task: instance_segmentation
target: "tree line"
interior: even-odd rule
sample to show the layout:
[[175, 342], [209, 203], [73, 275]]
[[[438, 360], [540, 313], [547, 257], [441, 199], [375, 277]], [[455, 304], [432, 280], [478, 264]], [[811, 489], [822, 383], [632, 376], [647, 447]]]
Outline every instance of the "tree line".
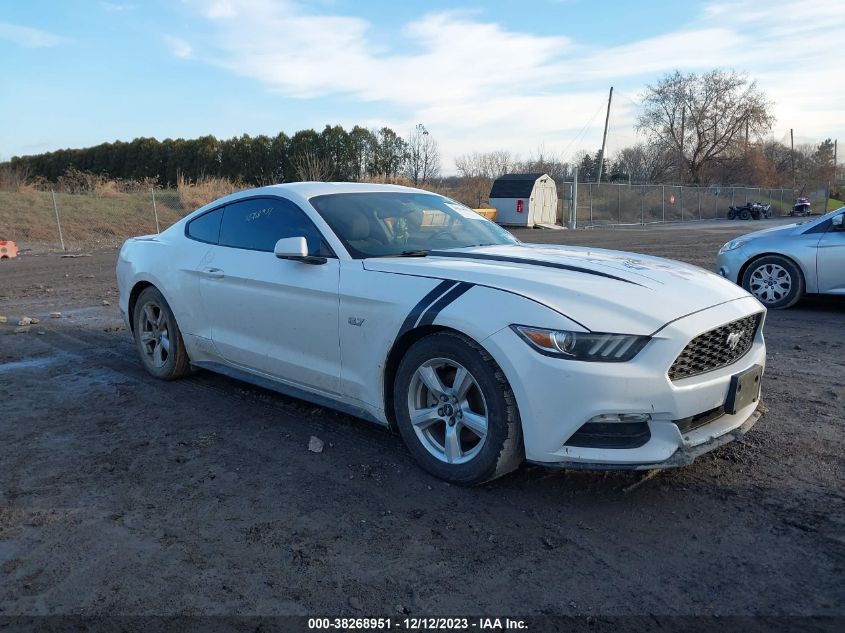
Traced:
[[138, 138], [130, 142], [117, 141], [81, 149], [64, 149], [31, 156], [13, 157], [8, 165], [17, 172], [55, 182], [71, 169], [122, 180], [152, 181], [162, 187], [174, 187], [180, 179], [194, 181], [215, 176], [247, 185], [258, 185], [307, 180], [361, 181], [370, 179], [405, 177], [416, 185], [426, 184], [439, 176], [440, 162], [437, 142], [420, 123], [405, 139], [388, 127], [372, 130], [357, 126], [348, 131], [339, 125], [326, 125], [322, 131], [302, 130], [290, 136], [282, 132], [274, 136], [260, 135], [218, 139], [211, 135], [193, 139], [172, 139]]
[[140, 138], [130, 142], [117, 141], [83, 149], [66, 149], [33, 156], [14, 157], [9, 165], [19, 173], [56, 182], [70, 170], [135, 181], [150, 181], [169, 188], [181, 180], [196, 181], [205, 177], [219, 177], [248, 186], [302, 180], [360, 181], [404, 178], [409, 184], [449, 190], [465, 202], [482, 205], [496, 176], [511, 172], [544, 172], [560, 183], [577, 177], [580, 182], [596, 182], [602, 160], [602, 181], [643, 184], [740, 185], [793, 188], [799, 191], [835, 186], [834, 144], [831, 140], [793, 148], [767, 137], [773, 124], [772, 105], [756, 83], [739, 72], [718, 69], [702, 74], [673, 72], [645, 87], [636, 124], [643, 141], [608, 155], [583, 151], [568, 160], [540, 150], [524, 161], [508, 151], [471, 152], [455, 157], [456, 177], [440, 178], [440, 157], [437, 141], [421, 123], [404, 138], [388, 127], [372, 130], [357, 126], [348, 131], [341, 126], [326, 125], [322, 131], [306, 130], [273, 136], [242, 136], [220, 141], [211, 135], [189, 140]]

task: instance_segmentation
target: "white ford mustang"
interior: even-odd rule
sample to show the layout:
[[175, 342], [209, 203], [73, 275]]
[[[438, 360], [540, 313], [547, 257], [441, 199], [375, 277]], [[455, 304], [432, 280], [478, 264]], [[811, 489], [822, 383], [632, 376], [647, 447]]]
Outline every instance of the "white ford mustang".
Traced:
[[158, 235], [128, 239], [116, 264], [121, 307], [146, 370], [160, 379], [183, 377], [192, 367], [205, 368], [344, 411], [397, 429], [420, 465], [441, 478], [464, 484], [481, 483], [516, 468], [522, 460], [568, 468], [655, 468], [680, 465], [745, 433], [759, 419], [758, 402], [765, 357], [762, 305], [742, 288], [699, 268], [656, 258], [605, 250], [524, 244], [461, 204], [421, 190], [395, 186], [342, 183], [300, 183], [252, 189], [224, 197], [196, 211]]

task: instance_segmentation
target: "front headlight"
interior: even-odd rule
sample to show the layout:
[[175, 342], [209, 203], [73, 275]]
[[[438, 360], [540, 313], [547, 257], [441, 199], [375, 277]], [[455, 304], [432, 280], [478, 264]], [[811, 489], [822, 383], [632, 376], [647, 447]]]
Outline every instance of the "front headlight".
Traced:
[[511, 325], [512, 329], [524, 340], [538, 351], [546, 355], [567, 359], [596, 362], [622, 362], [630, 360], [640, 352], [651, 338], [646, 336], [606, 333], [564, 331], [518, 325]]
[[747, 244], [751, 240], [739, 238], [730, 241], [723, 245], [718, 254], [737, 249]]

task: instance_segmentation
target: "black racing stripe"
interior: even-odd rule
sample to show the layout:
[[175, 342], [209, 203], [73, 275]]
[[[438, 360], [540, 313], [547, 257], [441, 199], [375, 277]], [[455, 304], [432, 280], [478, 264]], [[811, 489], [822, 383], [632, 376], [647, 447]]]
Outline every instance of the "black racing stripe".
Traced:
[[429, 251], [429, 256], [496, 261], [540, 266], [577, 272], [603, 277], [635, 285], [642, 285], [629, 280], [606, 273], [576, 266], [540, 260], [529, 259], [490, 254], [482, 253], [469, 253], [450, 251]]
[[452, 302], [472, 288], [473, 284], [464, 282], [460, 282], [458, 285], [449, 291], [433, 304], [423, 315], [419, 321], [418, 326], [423, 326], [432, 324], [439, 313]]
[[405, 319], [398, 333], [397, 338], [413, 328], [422, 313], [432, 302], [458, 283], [452, 280], [444, 280], [422, 298], [414, 307]]

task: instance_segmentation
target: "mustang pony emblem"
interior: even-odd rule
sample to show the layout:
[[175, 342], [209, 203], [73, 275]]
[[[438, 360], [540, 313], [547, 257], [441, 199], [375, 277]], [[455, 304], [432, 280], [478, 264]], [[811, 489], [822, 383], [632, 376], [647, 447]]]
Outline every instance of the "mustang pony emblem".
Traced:
[[740, 331], [734, 332], [729, 333], [725, 342], [732, 351], [736, 349], [744, 333], [744, 329]]

